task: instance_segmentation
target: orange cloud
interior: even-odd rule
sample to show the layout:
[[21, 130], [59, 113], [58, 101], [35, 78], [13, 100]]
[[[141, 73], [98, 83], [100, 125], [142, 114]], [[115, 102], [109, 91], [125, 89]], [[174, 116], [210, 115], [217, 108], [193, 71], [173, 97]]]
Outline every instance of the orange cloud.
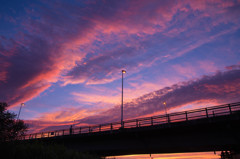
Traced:
[[42, 121], [57, 122], [71, 122], [75, 120], [80, 120], [89, 116], [91, 116], [98, 113], [98, 110], [94, 109], [94, 110], [89, 109], [85, 109], [70, 107], [64, 107], [60, 108], [56, 108], [58, 109], [56, 112], [56, 110], [52, 112], [40, 114], [38, 120]]

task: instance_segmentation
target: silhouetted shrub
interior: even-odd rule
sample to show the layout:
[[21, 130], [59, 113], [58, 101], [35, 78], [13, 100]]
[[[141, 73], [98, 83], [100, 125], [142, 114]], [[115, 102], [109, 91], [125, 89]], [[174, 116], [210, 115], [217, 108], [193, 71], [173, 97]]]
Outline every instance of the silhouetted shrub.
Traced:
[[0, 102], [0, 143], [2, 142], [15, 140], [18, 136], [24, 135], [25, 131], [26, 131], [27, 127], [22, 120], [15, 120], [16, 114], [10, 112], [6, 110], [8, 106], [8, 104], [4, 102]]

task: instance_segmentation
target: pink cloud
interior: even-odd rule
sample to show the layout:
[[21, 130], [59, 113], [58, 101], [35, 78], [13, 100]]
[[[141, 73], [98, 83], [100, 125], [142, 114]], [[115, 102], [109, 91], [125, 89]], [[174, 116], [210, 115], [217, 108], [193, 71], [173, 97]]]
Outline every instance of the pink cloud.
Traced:
[[[214, 17], [219, 14], [218, 9], [211, 7], [209, 3], [191, 2], [193, 1], [180, 3], [176, 2], [160, 2], [156, 1], [150, 2], [140, 1], [127, 2], [127, 5], [125, 4], [115, 2], [97, 3], [92, 6], [98, 5], [97, 9], [93, 13], [93, 15], [88, 19], [95, 25], [95, 29], [99, 32], [101, 32], [103, 37], [107, 37], [107, 35], [112, 34], [120, 38], [123, 43], [132, 33], [144, 39], [147, 35], [151, 35], [155, 33], [165, 33], [167, 27], [172, 25], [167, 23], [172, 20], [172, 17], [176, 14], [178, 10], [187, 6], [190, 2], [194, 10], [203, 10], [205, 11], [209, 9], [214, 12]], [[99, 84], [108, 83], [114, 81], [116, 76], [113, 72], [122, 68], [126, 65], [133, 67], [130, 63], [121, 58], [127, 55], [137, 55], [135, 52], [139, 52], [138, 48], [128, 43], [128, 46], [120, 52], [117, 49], [104, 55], [98, 56], [94, 59], [90, 59], [91, 62], [82, 65], [80, 64], [68, 73], [65, 79], [67, 84], [70, 83], [81, 83], [86, 82], [89, 84]], [[234, 31], [240, 27], [236, 27], [229, 30], [220, 32], [214, 35], [203, 37], [195, 42], [189, 41], [185, 44], [187, 46], [169, 50], [173, 53], [166, 59], [171, 60], [181, 56], [201, 46], [214, 40], [218, 37]], [[186, 26], [181, 32], [186, 31], [193, 26], [196, 27], [198, 20], [193, 22], [195, 23], [189, 21], [190, 26]], [[191, 32], [189, 36], [202, 35], [203, 31]], [[118, 9], [114, 10], [105, 6], [109, 5], [115, 6], [118, 5]], [[219, 5], [218, 8], [233, 6], [231, 5]], [[138, 66], [142, 66], [143, 61], [137, 61]], [[197, 19], [200, 19], [208, 15], [202, 15]], [[160, 29], [154, 27], [157, 25], [161, 26]], [[149, 65], [153, 65], [154, 61], [149, 63]], [[102, 72], [102, 74], [98, 76], [98, 72]], [[209, 23], [210, 31], [212, 26]], [[129, 50], [127, 49], [135, 49], [136, 51]], [[141, 53], [143, 57], [146, 54]], [[105, 10], [99, 9], [103, 7]], [[112, 61], [116, 61], [113, 65]], [[113, 12], [112, 15], [108, 13]], [[140, 16], [142, 18], [136, 18]], [[128, 51], [128, 54], [124, 53]], [[156, 58], [158, 60], [162, 58]], [[87, 69], [92, 69], [91, 71]]]
[[196, 71], [196, 67], [195, 69], [191, 64], [185, 64], [183, 65], [177, 64], [172, 66], [175, 71], [179, 73], [178, 74], [182, 75], [183, 76], [187, 76], [185, 77], [191, 78], [195, 77], [197, 73]]
[[240, 61], [238, 65], [225, 66], [227, 67], [224, 67], [228, 70], [239, 69], [240, 67]]
[[61, 65], [67, 61], [62, 60], [64, 55], [59, 54], [58, 58], [54, 56], [55, 51], [61, 51], [59, 48], [50, 47], [48, 43], [42, 39], [36, 38], [37, 37], [32, 37], [30, 42], [28, 46], [21, 45], [17, 45], [17, 44], [13, 42], [12, 47], [14, 47], [14, 53], [7, 54], [6, 49], [5, 52], [6, 56], [3, 56], [3, 60], [8, 65], [2, 68], [6, 79], [4, 85], [1, 85], [1, 89], [6, 91], [0, 92], [2, 99], [0, 99], [6, 101], [13, 106], [18, 104], [29, 100], [38, 95], [45, 90], [50, 87], [52, 82], [56, 82], [61, 69]]
[[209, 60], [204, 60], [206, 61], [199, 61], [198, 64], [199, 62], [199, 67], [202, 69], [206, 72], [215, 72], [219, 69], [214, 62]]
[[200, 72], [202, 72], [202, 74], [207, 74], [214, 73], [220, 69], [213, 61], [207, 60], [199, 60], [201, 61], [196, 61], [193, 63], [189, 62], [185, 62], [181, 64], [175, 64], [171, 66], [176, 73], [177, 73], [181, 76], [186, 77], [190, 79], [192, 79], [196, 77], [199, 73]]
[[[95, 16], [91, 20], [96, 23], [99, 29], [106, 33], [113, 33], [126, 32], [129, 34], [152, 34], [162, 30], [166, 27], [166, 23], [171, 20], [173, 16], [177, 9], [173, 8], [176, 3], [167, 1], [163, 2], [158, 1], [154, 0], [150, 2], [142, 1], [127, 1], [123, 3], [122, 2], [118, 3], [114, 2], [114, 3], [110, 2], [110, 4], [100, 3], [99, 2], [98, 6], [105, 5], [103, 6], [112, 5], [118, 5], [119, 9], [117, 8], [113, 11], [113, 15], [107, 15], [108, 19], [103, 16], [107, 13], [112, 11], [108, 8], [103, 12], [97, 8]], [[156, 27], [157, 24], [161, 27]]]
[[[92, 113], [88, 110], [81, 109], [81, 110], [74, 108], [67, 107], [67, 111], [66, 108], [63, 108], [63, 110], [55, 111], [53, 113], [49, 112], [50, 113], [45, 113], [40, 117], [40, 121], [58, 122], [62, 122], [66, 123], [71, 122], [77, 119], [79, 119], [78, 120], [86, 117], [90, 115], [93, 115], [97, 112], [92, 112]], [[58, 109], [60, 109], [59, 107]], [[63, 111], [64, 110], [66, 111]]]
[[74, 122], [57, 122], [47, 121], [31, 120], [26, 120], [24, 121], [29, 127], [27, 133], [29, 134], [34, 133], [50, 131], [58, 129], [58, 130], [60, 129], [64, 129], [69, 128], [69, 124], [70, 125]]
[[110, 105], [115, 104], [119, 104], [120, 100], [119, 99], [119, 95], [101, 95], [90, 93], [92, 94], [82, 93], [78, 93], [74, 92], [76, 93], [71, 93], [75, 96], [74, 99], [80, 103], [84, 102], [91, 103], [95, 103], [95, 104], [99, 103], [112, 104]]

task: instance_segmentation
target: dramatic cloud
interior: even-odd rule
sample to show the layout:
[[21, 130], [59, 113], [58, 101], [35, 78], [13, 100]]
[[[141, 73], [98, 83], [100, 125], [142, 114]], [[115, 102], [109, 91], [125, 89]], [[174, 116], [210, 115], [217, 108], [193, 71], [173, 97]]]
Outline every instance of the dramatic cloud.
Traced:
[[[237, 2], [213, 1], [161, 1], [153, 0], [151, 1], [116, 1], [78, 2], [46, 2], [30, 5], [31, 7], [25, 9], [28, 18], [18, 17], [17, 21], [21, 21], [20, 29], [14, 37], [8, 38], [1, 36], [0, 53], [1, 67], [0, 72], [1, 90], [5, 90], [0, 92], [1, 100], [8, 101], [11, 105], [15, 105], [23, 101], [27, 101], [37, 96], [56, 82], [61, 81], [66, 85], [70, 83], [76, 83], [99, 84], [111, 82], [116, 79], [116, 72], [121, 69], [127, 67], [128, 69], [136, 72], [159, 61], [171, 60], [184, 54], [227, 33], [235, 31], [239, 28], [239, 21], [235, 14], [239, 12]], [[176, 43], [172, 38], [177, 38], [181, 33], [186, 38], [197, 36], [196, 40], [195, 38]], [[209, 32], [220, 24], [232, 22], [228, 29], [218, 29], [214, 32]], [[157, 54], [155, 50], [151, 55], [149, 48], [157, 44], [153, 42], [161, 43]], [[205, 23], [206, 18], [215, 19], [210, 23]], [[172, 48], [168, 47], [167, 41], [172, 41]], [[183, 20], [190, 16], [194, 16], [189, 21]], [[204, 24], [204, 27], [199, 28], [199, 24]], [[169, 51], [170, 55], [165, 53]]]
[[31, 38], [31, 43], [27, 46], [16, 44], [12, 44], [14, 48], [11, 53], [7, 50], [0, 51], [2, 56], [1, 60], [3, 60], [5, 64], [5, 69], [3, 73], [5, 72], [5, 80], [3, 80], [0, 86], [1, 88], [0, 95], [2, 100], [7, 101], [11, 104], [17, 102], [28, 100], [37, 95], [46, 89], [50, 86], [50, 82], [56, 81], [56, 68], [58, 64], [53, 61], [59, 60], [53, 57], [53, 52], [59, 50], [56, 48], [51, 48], [47, 42], [41, 39], [37, 38]]
[[[67, 74], [66, 83], [74, 83], [85, 82], [88, 84], [95, 84], [111, 82], [116, 79], [116, 72], [124, 67], [131, 71], [138, 71], [158, 61], [162, 61], [171, 60], [181, 56], [201, 46], [214, 40], [220, 36], [236, 31], [240, 27], [239, 25], [233, 26], [226, 30], [218, 30], [213, 33], [209, 32], [220, 23], [230, 21], [231, 21], [232, 17], [224, 16], [223, 20], [218, 18], [213, 24], [205, 24], [208, 26], [199, 28], [199, 20], [203, 21], [211, 15], [213, 14], [214, 18], [218, 17], [221, 13], [217, 10], [220, 8], [225, 8], [234, 6], [233, 2], [217, 6], [216, 8], [211, 6], [219, 3], [215, 2], [210, 2], [211, 5], [205, 2], [190, 2], [191, 8], [187, 8], [188, 2], [184, 3], [179, 3], [176, 1], [155, 1], [151, 2], [139, 1], [128, 1], [123, 3], [117, 4], [118, 2], [111, 3], [110, 6], [118, 5], [117, 9], [112, 14], [108, 13], [114, 10], [105, 7], [109, 5], [109, 4], [102, 3], [98, 5], [96, 11], [99, 14], [93, 14], [92, 20], [101, 32], [100, 36], [104, 37], [104, 41], [99, 42], [103, 45], [104, 51], [100, 47], [99, 51], [101, 54], [88, 59], [82, 63], [78, 63], [78, 65]], [[181, 24], [182, 29], [174, 30], [179, 28], [179, 19], [183, 19], [195, 13], [195, 11], [200, 11], [194, 20], [194, 22]], [[175, 43], [174, 39], [178, 38], [179, 34], [184, 34], [184, 41]], [[157, 47], [159, 49], [150, 53], [148, 49], [156, 45], [158, 43]], [[98, 10], [103, 5], [105, 5], [104, 12]], [[171, 41], [171, 47], [167, 46], [165, 41]], [[207, 14], [204, 11], [211, 10], [211, 13]], [[202, 38], [193, 39], [190, 37], [200, 37]], [[107, 18], [100, 15], [107, 14]], [[110, 32], [112, 36], [108, 36]], [[175, 20], [174, 16], [178, 17]], [[119, 44], [119, 39], [122, 42]], [[166, 54], [167, 51], [171, 54]]]

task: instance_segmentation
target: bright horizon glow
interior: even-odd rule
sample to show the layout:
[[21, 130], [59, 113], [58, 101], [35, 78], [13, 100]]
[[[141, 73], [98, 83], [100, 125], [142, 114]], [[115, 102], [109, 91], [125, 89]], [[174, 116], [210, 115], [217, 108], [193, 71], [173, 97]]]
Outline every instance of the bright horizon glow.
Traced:
[[221, 153], [220, 151], [216, 151], [214, 155], [214, 152], [202, 152], [184, 153], [179, 153], [161, 154], [151, 154], [151, 156], [150, 158], [150, 154], [137, 154], [133, 155], [117, 156], [107, 157], [106, 159], [137, 159], [150, 159], [148, 158], [157, 159], [219, 159]]

